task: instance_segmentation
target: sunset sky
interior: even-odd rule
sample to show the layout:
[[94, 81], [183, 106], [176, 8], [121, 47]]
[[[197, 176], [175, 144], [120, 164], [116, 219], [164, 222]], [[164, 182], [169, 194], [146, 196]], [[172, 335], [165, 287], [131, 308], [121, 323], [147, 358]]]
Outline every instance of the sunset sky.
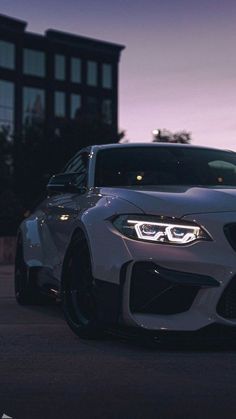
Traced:
[[43, 33], [48, 27], [126, 45], [121, 57], [119, 97], [119, 128], [126, 131], [126, 137], [132, 141], [151, 141], [151, 131], [155, 128], [165, 128], [176, 131], [184, 129], [192, 132], [193, 144], [201, 144], [236, 149], [236, 0], [142, 0], [62, 0], [1, 0], [0, 13], [26, 20], [28, 24], [27, 31]]

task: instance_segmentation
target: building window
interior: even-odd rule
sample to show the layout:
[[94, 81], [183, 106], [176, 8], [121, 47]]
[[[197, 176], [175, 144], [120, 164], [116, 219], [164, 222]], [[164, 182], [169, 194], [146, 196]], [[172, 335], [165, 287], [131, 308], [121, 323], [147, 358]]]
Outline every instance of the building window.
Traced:
[[71, 81], [75, 83], [81, 83], [81, 60], [78, 58], [73, 57], [72, 59], [71, 57]]
[[55, 78], [58, 80], [65, 80], [66, 76], [65, 65], [66, 65], [65, 60], [65, 56], [61, 55], [55, 55]]
[[15, 103], [14, 96], [14, 84], [10, 82], [2, 80], [0, 80], [0, 125], [1, 131], [5, 133], [7, 138], [9, 139], [9, 136], [13, 134], [14, 124], [14, 101]]
[[109, 64], [103, 64], [102, 67], [102, 87], [107, 88], [112, 88], [112, 66]]
[[44, 121], [45, 109], [45, 92], [41, 89], [34, 88], [28, 87], [24, 87], [23, 92], [23, 123], [25, 126], [30, 125], [39, 124], [43, 122]]
[[112, 123], [112, 101], [109, 99], [104, 99], [102, 103], [102, 115], [103, 121], [107, 124], [111, 125]]
[[61, 118], [65, 117], [66, 112], [65, 99], [65, 94], [66, 93], [57, 91], [56, 93], [55, 91], [54, 102], [54, 108], [55, 116]]
[[93, 61], [88, 61], [87, 66], [87, 84], [90, 86], [97, 86], [98, 71], [97, 67], [97, 63]]
[[70, 101], [70, 118], [72, 119], [76, 119], [78, 117], [80, 109], [81, 109], [81, 96], [77, 94], [71, 94]]
[[86, 105], [87, 114], [89, 117], [93, 117], [97, 116], [98, 112], [98, 99], [95, 97], [87, 97]]
[[32, 75], [35, 76], [44, 77], [45, 75], [45, 54], [42, 52], [29, 49], [24, 49], [24, 74]]
[[10, 69], [14, 69], [15, 67], [15, 45], [11, 43], [3, 41], [0, 41], [0, 66], [6, 68]]

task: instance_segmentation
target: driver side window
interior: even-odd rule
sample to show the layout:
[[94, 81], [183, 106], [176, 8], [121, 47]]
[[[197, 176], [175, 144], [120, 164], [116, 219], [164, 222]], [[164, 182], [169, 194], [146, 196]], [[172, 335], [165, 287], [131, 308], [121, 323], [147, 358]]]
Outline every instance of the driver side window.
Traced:
[[87, 178], [88, 166], [89, 158], [88, 153], [84, 152], [78, 154], [70, 160], [66, 167], [64, 171], [64, 173], [72, 174], [75, 173], [74, 180], [73, 184], [74, 183], [76, 187], [80, 188], [87, 187]]

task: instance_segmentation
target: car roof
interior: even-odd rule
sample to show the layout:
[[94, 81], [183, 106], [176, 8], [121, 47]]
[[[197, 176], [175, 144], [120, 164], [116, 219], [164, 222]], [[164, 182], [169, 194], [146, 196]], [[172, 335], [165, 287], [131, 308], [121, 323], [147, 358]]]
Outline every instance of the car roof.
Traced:
[[233, 152], [232, 150], [228, 150], [220, 149], [216, 147], [212, 147], [197, 145], [179, 143], [159, 142], [158, 143], [154, 142], [134, 142], [130, 143], [116, 143], [97, 145], [93, 145], [89, 147], [91, 151], [98, 152], [96, 151], [109, 149], [124, 148], [129, 148], [146, 147], [144, 148], [153, 147], [166, 147], [170, 148], [174, 147], [179, 148], [189, 148], [211, 150], [215, 150]]

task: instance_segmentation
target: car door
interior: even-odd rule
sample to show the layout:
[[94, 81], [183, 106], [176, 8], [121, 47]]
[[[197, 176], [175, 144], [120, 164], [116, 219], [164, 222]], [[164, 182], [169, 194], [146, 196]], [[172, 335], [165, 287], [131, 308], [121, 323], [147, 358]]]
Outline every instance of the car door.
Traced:
[[55, 255], [48, 255], [48, 261], [53, 260], [53, 266], [52, 267], [54, 276], [59, 278], [66, 249], [72, 234], [76, 226], [79, 213], [81, 208], [81, 201], [83, 201], [83, 207], [87, 189], [88, 170], [89, 160], [89, 152], [86, 151], [78, 153], [68, 164], [62, 173], [69, 176], [74, 173], [73, 180], [73, 184], [76, 188], [71, 192], [54, 193], [45, 200], [43, 206], [44, 218], [43, 227], [45, 236], [47, 236]]

